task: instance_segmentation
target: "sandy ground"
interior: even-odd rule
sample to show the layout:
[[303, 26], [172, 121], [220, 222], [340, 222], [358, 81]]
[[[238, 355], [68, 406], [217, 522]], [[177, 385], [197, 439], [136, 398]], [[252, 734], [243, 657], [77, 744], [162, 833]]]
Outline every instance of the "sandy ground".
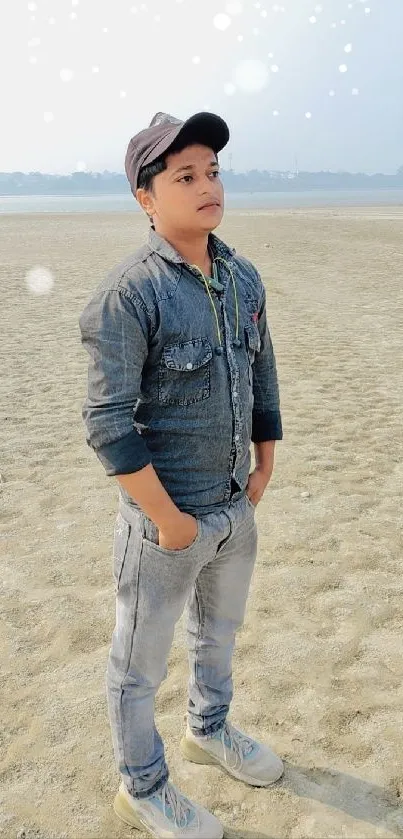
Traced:
[[[184, 764], [178, 750], [186, 704], [187, 663], [182, 620], [178, 625], [168, 675], [157, 698], [157, 722], [165, 742], [173, 781], [223, 820], [228, 838], [403, 837], [403, 764], [402, 559], [403, 447], [402, 442], [403, 256], [403, 207], [337, 210], [228, 212], [218, 234], [257, 264], [267, 285], [269, 321], [275, 346], [281, 391], [284, 440], [277, 444], [274, 474], [258, 510], [259, 554], [244, 627], [239, 634], [234, 666], [235, 694], [231, 720], [274, 747], [287, 764], [284, 779], [272, 789], [256, 790], [229, 778], [218, 769]], [[112, 537], [118, 498], [118, 482], [109, 478], [85, 442], [80, 413], [86, 390], [87, 358], [79, 339], [78, 316], [102, 276], [144, 239], [147, 225], [139, 214], [7, 216], [1, 217], [1, 331], [0, 466], [1, 630], [0, 835], [30, 839], [109, 839], [135, 834], [115, 817], [111, 805], [117, 786], [104, 689], [104, 674], [115, 617], [112, 575]], [[48, 296], [34, 296], [25, 286], [25, 272], [39, 263], [54, 272], [55, 286]]]

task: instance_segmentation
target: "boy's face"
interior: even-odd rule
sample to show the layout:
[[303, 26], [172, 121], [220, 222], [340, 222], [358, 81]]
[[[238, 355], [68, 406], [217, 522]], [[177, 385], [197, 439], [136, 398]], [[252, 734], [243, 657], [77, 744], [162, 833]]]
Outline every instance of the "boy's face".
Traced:
[[189, 234], [207, 234], [216, 228], [222, 220], [224, 209], [224, 191], [219, 175], [219, 165], [213, 150], [203, 145], [193, 143], [180, 152], [168, 154], [166, 161], [167, 169], [154, 177], [152, 192], [138, 190], [136, 196], [147, 213], [153, 217], [153, 224], [158, 232], [175, 232]]

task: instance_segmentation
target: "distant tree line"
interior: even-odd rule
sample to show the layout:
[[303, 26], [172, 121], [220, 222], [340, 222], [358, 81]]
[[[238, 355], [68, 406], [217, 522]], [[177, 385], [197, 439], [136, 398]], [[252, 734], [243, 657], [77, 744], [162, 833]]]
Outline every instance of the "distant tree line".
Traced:
[[[339, 172], [322, 171], [318, 172], [284, 172], [251, 170], [245, 173], [237, 173], [232, 170], [220, 170], [225, 189], [229, 192], [291, 192], [315, 190], [347, 190], [403, 188], [403, 165], [394, 175]], [[36, 172], [24, 173], [19, 171], [10, 173], [0, 173], [0, 196], [19, 195], [68, 195], [83, 196], [131, 193], [125, 173], [105, 172], [74, 172], [68, 175], [55, 175]]]

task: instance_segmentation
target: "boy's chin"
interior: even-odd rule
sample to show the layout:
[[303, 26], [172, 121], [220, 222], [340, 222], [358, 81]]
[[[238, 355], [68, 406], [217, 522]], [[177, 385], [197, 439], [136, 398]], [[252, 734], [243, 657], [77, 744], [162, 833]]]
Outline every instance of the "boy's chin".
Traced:
[[222, 220], [222, 214], [221, 216], [215, 219], [216, 220], [211, 220], [200, 225], [199, 229], [206, 233], [209, 233], [216, 229], [220, 224]]
[[222, 221], [223, 213], [215, 214], [215, 218], [203, 219], [196, 217], [196, 219], [188, 219], [186, 225], [182, 229], [187, 232], [188, 235], [194, 234], [195, 235], [202, 233], [207, 235], [217, 228]]

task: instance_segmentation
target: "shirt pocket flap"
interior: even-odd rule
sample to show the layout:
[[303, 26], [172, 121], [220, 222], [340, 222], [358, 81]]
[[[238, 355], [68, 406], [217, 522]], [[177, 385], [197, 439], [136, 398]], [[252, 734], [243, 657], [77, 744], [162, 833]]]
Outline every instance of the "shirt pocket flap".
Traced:
[[163, 361], [168, 368], [180, 371], [189, 371], [198, 369], [212, 359], [212, 349], [208, 339], [197, 339], [197, 340], [174, 345], [169, 347], [165, 347], [163, 351]]
[[261, 340], [259, 330], [256, 324], [250, 324], [245, 327], [246, 337], [249, 348], [255, 352], [260, 352]]

